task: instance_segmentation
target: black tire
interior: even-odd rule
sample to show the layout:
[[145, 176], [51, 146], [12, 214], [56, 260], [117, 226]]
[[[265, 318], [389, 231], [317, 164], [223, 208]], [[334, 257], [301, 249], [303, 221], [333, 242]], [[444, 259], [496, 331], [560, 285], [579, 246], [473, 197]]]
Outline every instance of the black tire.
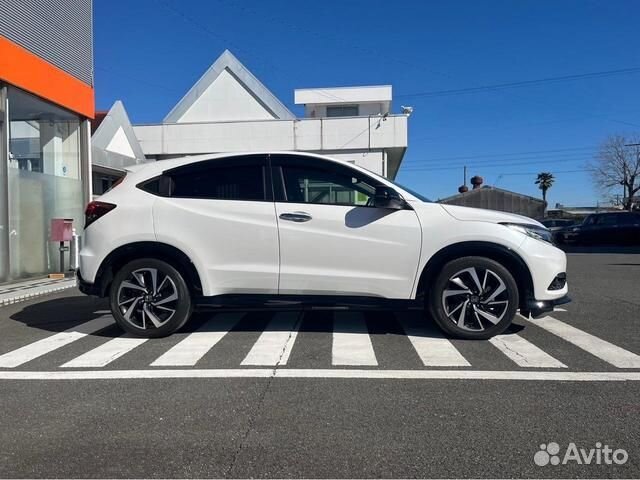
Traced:
[[[116, 272], [110, 290], [110, 307], [117, 324], [125, 331], [135, 336], [149, 338], [157, 338], [167, 336], [181, 328], [191, 316], [193, 307], [190, 293], [185, 281], [180, 272], [171, 265], [163, 261], [151, 258], [146, 258], [129, 262]], [[154, 296], [152, 286], [154, 269], [156, 273], [156, 284], [157, 290]], [[167, 301], [175, 295], [177, 299]], [[173, 313], [168, 312], [173, 309]]]
[[[426, 309], [439, 327], [450, 336], [463, 339], [488, 339], [503, 332], [508, 328], [516, 314], [519, 302], [519, 296], [517, 284], [511, 273], [501, 264], [488, 258], [476, 256], [468, 256], [448, 262], [437, 276], [426, 298]], [[459, 326], [460, 315], [464, 309], [464, 317], [461, 322], [463, 326]], [[474, 269], [476, 273], [477, 283], [469, 269]], [[492, 295], [498, 290], [502, 291], [491, 300]], [[478, 288], [478, 284], [485, 287], [483, 291]], [[467, 290], [471, 293], [458, 293]]]

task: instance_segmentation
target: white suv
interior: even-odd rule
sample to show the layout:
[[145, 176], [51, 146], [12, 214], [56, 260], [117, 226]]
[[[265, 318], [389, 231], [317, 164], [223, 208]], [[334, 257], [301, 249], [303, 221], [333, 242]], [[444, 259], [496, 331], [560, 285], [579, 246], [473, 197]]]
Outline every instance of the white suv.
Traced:
[[132, 169], [118, 186], [87, 206], [83, 248], [80, 253], [79, 287], [84, 293], [109, 297], [113, 314], [120, 327], [137, 336], [154, 337], [169, 335], [184, 325], [195, 307], [264, 307], [295, 308], [310, 304], [344, 308], [423, 307], [444, 332], [460, 338], [484, 339], [505, 331], [518, 311], [536, 317], [567, 301], [566, 255], [553, 245], [549, 231], [533, 219], [500, 212], [431, 203], [420, 195], [358, 166], [322, 156], [301, 153], [271, 152], [193, 157], [161, 161]]

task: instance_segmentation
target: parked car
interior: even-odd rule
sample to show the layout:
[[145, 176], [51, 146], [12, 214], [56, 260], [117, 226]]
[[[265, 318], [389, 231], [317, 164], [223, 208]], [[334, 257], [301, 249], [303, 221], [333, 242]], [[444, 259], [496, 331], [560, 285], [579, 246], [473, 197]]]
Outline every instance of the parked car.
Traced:
[[359, 309], [392, 305], [396, 308], [423, 306], [444, 332], [461, 338], [482, 339], [501, 333], [509, 326], [518, 309], [524, 314], [540, 315], [567, 301], [566, 255], [552, 244], [550, 232], [539, 223], [528, 218], [507, 213], [431, 203], [421, 195], [358, 166], [322, 156], [299, 153], [274, 152], [193, 157], [161, 161], [132, 169], [119, 185], [88, 205], [78, 280], [82, 292], [108, 297], [115, 320], [127, 332], [148, 338], [169, 335], [184, 325], [195, 308], [269, 306], [298, 308], [306, 304]]
[[576, 224], [576, 220], [566, 219], [545, 219], [540, 222], [546, 227], [553, 233], [559, 231]]
[[636, 212], [610, 212], [604, 213], [591, 214], [580, 224], [560, 230], [556, 235], [557, 240], [562, 243], [572, 244], [593, 245], [640, 245], [640, 213]]

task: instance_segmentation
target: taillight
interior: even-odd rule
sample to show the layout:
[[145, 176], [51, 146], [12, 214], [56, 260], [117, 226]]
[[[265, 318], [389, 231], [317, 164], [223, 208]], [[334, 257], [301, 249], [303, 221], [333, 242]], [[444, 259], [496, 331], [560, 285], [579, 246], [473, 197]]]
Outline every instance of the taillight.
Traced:
[[87, 206], [85, 212], [85, 229], [91, 224], [112, 210], [116, 208], [116, 205], [110, 203], [98, 201], [91, 201]]

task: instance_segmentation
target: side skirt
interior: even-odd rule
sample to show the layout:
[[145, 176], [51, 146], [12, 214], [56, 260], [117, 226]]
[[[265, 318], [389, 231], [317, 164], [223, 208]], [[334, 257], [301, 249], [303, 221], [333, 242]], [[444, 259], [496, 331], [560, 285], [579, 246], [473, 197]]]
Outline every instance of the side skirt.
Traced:
[[249, 310], [254, 309], [261, 310], [266, 309], [289, 310], [366, 310], [370, 309], [381, 310], [423, 310], [423, 304], [420, 300], [390, 299], [374, 297], [315, 295], [277, 295], [255, 294], [228, 294], [208, 297], [198, 297], [194, 299], [195, 306], [198, 310], [215, 309], [232, 309]]

